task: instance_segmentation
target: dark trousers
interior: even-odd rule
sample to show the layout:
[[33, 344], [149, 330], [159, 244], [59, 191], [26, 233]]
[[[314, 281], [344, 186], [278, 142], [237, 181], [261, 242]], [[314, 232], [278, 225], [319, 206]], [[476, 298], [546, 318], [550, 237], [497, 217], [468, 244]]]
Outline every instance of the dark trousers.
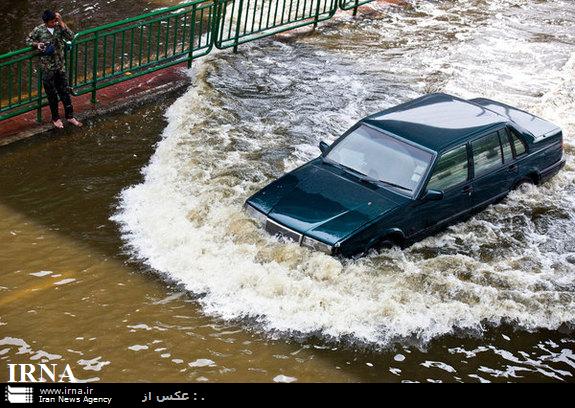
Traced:
[[53, 121], [60, 119], [58, 104], [59, 100], [61, 100], [64, 106], [65, 112], [65, 117], [69, 119], [73, 118], [73, 108], [69, 90], [68, 82], [64, 71], [56, 70], [51, 70], [42, 72], [42, 80], [49, 104]]

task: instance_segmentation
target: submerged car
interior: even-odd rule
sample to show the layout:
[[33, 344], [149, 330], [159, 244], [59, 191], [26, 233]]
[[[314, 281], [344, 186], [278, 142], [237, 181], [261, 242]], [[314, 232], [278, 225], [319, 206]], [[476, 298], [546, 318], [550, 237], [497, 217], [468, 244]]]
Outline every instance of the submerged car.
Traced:
[[522, 110], [488, 99], [465, 100], [445, 94], [430, 94], [362, 119], [332, 144], [320, 143], [321, 156], [275, 180], [252, 196], [245, 203], [246, 211], [264, 226], [266, 232], [293, 240], [304, 246], [333, 255], [352, 256], [383, 246], [397, 245], [405, 246], [503, 198], [511, 190], [525, 183], [539, 184], [557, 173], [564, 164], [562, 130], [555, 125]]

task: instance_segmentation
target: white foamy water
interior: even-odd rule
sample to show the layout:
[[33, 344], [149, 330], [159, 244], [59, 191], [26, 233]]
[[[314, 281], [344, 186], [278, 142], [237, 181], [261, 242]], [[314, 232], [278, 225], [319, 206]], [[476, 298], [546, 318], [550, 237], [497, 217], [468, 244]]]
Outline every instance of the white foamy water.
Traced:
[[[243, 46], [241, 54], [221, 53], [205, 58], [192, 75], [194, 85], [166, 111], [168, 124], [148, 166], [143, 170], [145, 181], [122, 192], [118, 213], [112, 218], [121, 225], [123, 236], [135, 256], [166, 277], [181, 283], [191, 292], [204, 295], [198, 299], [206, 313], [226, 319], [246, 319], [246, 323], [270, 332], [322, 335], [331, 339], [349, 338], [382, 345], [403, 337], [425, 342], [455, 330], [481, 331], [485, 324], [509, 322], [525, 329], [554, 328], [575, 322], [575, 243], [571, 242], [575, 215], [573, 146], [575, 127], [575, 36], [572, 29], [575, 18], [575, 5], [564, 0], [537, 4], [520, 0], [488, 3], [470, 0], [462, 2], [416, 2], [413, 9], [385, 9], [385, 13], [354, 22], [346, 17], [326, 25], [316, 36], [278, 41], [269, 39]], [[486, 96], [533, 111], [564, 127], [567, 168], [549, 183], [525, 192], [513, 192], [504, 202], [405, 250], [391, 249], [356, 260], [340, 260], [268, 237], [240, 210], [246, 198], [273, 179], [316, 156], [319, 140], [332, 141], [359, 118], [430, 91], [445, 91], [465, 97]]]

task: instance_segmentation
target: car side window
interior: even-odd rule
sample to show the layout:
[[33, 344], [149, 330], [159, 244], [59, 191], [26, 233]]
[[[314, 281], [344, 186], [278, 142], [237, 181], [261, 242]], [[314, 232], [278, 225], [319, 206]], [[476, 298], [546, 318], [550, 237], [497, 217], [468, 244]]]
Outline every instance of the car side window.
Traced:
[[502, 159], [501, 148], [499, 140], [498, 133], [496, 132], [483, 137], [472, 142], [473, 155], [474, 159], [474, 169], [475, 177], [479, 176], [497, 167], [501, 166], [503, 162]]
[[439, 159], [427, 187], [429, 189], [440, 190], [444, 190], [461, 183], [467, 180], [468, 176], [468, 161], [466, 144], [457, 148], [451, 150], [443, 154]]
[[515, 152], [515, 156], [519, 156], [525, 153], [526, 149], [524, 143], [515, 133], [516, 132], [511, 132], [512, 140]]

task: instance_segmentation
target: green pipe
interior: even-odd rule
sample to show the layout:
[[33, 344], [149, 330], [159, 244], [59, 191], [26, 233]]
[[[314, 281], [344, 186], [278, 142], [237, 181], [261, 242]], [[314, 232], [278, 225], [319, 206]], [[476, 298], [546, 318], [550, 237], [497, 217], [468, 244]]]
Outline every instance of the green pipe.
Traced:
[[115, 63], [116, 58], [116, 54], [117, 38], [115, 33], [112, 37], [112, 47], [111, 66], [111, 75], [113, 75], [115, 70], [116, 62]]
[[161, 26], [161, 22], [158, 22], [158, 27], [156, 37], [156, 61], [159, 61], [160, 51], [160, 42]]
[[[108, 38], [105, 36], [102, 37], [103, 47], [103, 52], [102, 71], [102, 77], [106, 77], [106, 68], [107, 54], [107, 50]], [[97, 55], [94, 56], [97, 58]]]
[[167, 24], [166, 28], [165, 47], [164, 59], [165, 57], [166, 59], [168, 55], [169, 45], [169, 41], [170, 23], [170, 17], [168, 17], [167, 21], [166, 19]]
[[[252, 0], [247, 0], [246, 14], [246, 18], [244, 20], [243, 34], [246, 34], [247, 30], [247, 25], [248, 21], [247, 14], [249, 12], [250, 2]], [[243, 10], [242, 8], [242, 12], [243, 14]], [[241, 3], [240, 4], [241, 6]]]
[[174, 37], [172, 54], [174, 54], [175, 55], [177, 51], [177, 38], [179, 23], [179, 19], [180, 15], [176, 16], [175, 21]]
[[185, 49], [186, 37], [187, 26], [188, 14], [185, 14], [184, 17], [182, 32], [182, 45], [181, 49], [182, 53]]
[[[70, 83], [73, 86], [75, 86], [77, 82], [78, 74], [78, 63], [79, 47], [74, 47], [74, 62], [73, 66], [74, 66], [72, 82], [71, 80]], [[72, 73], [72, 71], [70, 68], [70, 72]]]
[[141, 65], [142, 64], [143, 52], [143, 31], [144, 27], [142, 26], [140, 26], [140, 33], [139, 52], [139, 56], [138, 60], [139, 64], [137, 65]]
[[10, 58], [14, 56], [18, 55], [31, 51], [36, 51], [32, 46], [28, 47], [13, 51], [0, 55], [0, 60]]
[[[269, 27], [271, 13], [272, 5], [272, 1], [270, 0], [268, 0], [268, 10], [266, 22], [266, 28]], [[279, 0], [276, 0], [276, 5], [278, 1], [279, 3]]]
[[134, 45], [134, 30], [132, 27], [131, 31], [131, 35], [130, 50], [130, 58], [129, 69], [132, 69], [133, 65], [133, 61]]
[[22, 97], [22, 62], [19, 62], [17, 66], [18, 78], [18, 103], [21, 103]]
[[[28, 102], [31, 102], [32, 100], [32, 79], [33, 67], [32, 60], [29, 60], [28, 71]], [[0, 96], [0, 101], [1, 99], [1, 94]]]
[[87, 82], [88, 72], [88, 43], [85, 43], [84, 50], [84, 74], [83, 79], [84, 77], [84, 82]]
[[195, 34], [195, 25], [197, 8], [193, 6], [192, 11], [191, 19], [190, 36], [190, 44], [188, 62], [188, 68], [191, 68], [193, 59], [194, 46]]
[[13, 84], [13, 79], [12, 66], [10, 66], [8, 70], [8, 105], [10, 105], [12, 104]]
[[152, 25], [148, 25], [147, 28], [148, 26], [147, 39], [148, 37], [147, 46], [147, 62], [149, 62], [151, 57], [151, 48], [152, 32], [151, 34], [152, 29]]
[[125, 31], [122, 32], [121, 47], [121, 60], [120, 62], [122, 72], [124, 70], [125, 58]]
[[238, 52], [239, 39], [239, 35], [241, 22], [242, 13], [243, 5], [243, 0], [239, 0], [238, 19], [237, 17], [236, 26], [236, 31], [233, 52], [236, 53]]
[[[228, 35], [227, 33], [228, 38], [231, 38], [232, 27], [232, 23], [235, 11], [235, 0], [233, 0], [233, 2], [231, 8], [231, 12], [229, 20], [228, 29]], [[228, 1], [224, 0], [224, 15], [222, 18], [218, 19], [223, 22], [225, 21], [225, 16], [227, 9]]]
[[203, 33], [204, 17], [204, 9], [200, 10], [199, 22], [198, 39], [198, 46], [202, 45], [201, 44], [201, 38]]
[[3, 92], [3, 87], [4, 89], [2, 78], [3, 78], [2, 73], [2, 67], [0, 67], [0, 113], [3, 109], [2, 110]]
[[38, 102], [36, 120], [38, 123], [42, 123], [42, 108], [43, 104], [42, 99], [43, 99], [42, 90], [42, 69], [40, 68], [38, 69], [37, 88], [37, 98]]
[[10, 66], [13, 65], [18, 62], [21, 61], [32, 59], [36, 57], [36, 54], [32, 54], [34, 55], [28, 55], [22, 56], [18, 58], [0, 63], [0, 67]]
[[94, 40], [93, 45], [93, 70], [92, 75], [93, 81], [92, 88], [91, 103], [96, 105], [97, 101], [96, 95], [98, 78], [97, 74], [98, 62], [97, 56], [98, 44], [98, 39], [99, 33], [100, 32], [96, 31]]

